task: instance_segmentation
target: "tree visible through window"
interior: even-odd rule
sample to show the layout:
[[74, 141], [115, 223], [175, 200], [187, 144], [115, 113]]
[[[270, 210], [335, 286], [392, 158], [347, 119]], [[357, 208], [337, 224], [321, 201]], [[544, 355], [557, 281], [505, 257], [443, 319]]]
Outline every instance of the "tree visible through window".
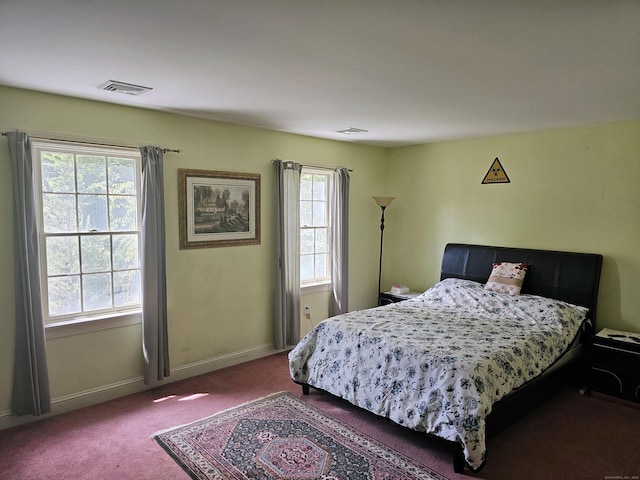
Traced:
[[300, 248], [301, 256], [300, 260], [301, 286], [312, 284], [328, 283], [331, 281], [330, 258], [330, 242], [329, 201], [330, 175], [322, 170], [315, 170], [308, 168], [303, 168], [300, 181]]
[[40, 224], [42, 279], [46, 322], [78, 319], [98, 314], [105, 315], [139, 309], [141, 305], [140, 280], [139, 154], [136, 150], [104, 148], [70, 143], [49, 143], [33, 141], [34, 159], [39, 168], [41, 191], [41, 220]]

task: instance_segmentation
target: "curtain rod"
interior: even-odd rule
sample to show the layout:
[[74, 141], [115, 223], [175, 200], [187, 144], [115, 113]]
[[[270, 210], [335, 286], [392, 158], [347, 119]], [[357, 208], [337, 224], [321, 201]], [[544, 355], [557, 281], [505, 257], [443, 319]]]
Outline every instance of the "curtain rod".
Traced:
[[[330, 167], [317, 165], [307, 164], [302, 164], [303, 167], [315, 168], [319, 169], [330, 170], [334, 171], [337, 170], [343, 167], [338, 167], [334, 168]], [[281, 159], [274, 159], [273, 158], [272, 163], [273, 165], [277, 160], [281, 160]], [[350, 172], [353, 172], [353, 169], [346, 169]], [[282, 161], [286, 161], [284, 160], [282, 160]]]
[[[140, 145], [129, 144], [129, 145], [113, 143], [107, 140], [94, 141], [88, 140], [84, 140], [80, 138], [75, 138], [71, 136], [57, 136], [45, 133], [30, 132], [26, 132], [30, 137], [41, 140], [62, 141], [67, 141], [86, 144], [89, 145], [124, 148], [138, 148]], [[180, 149], [161, 148], [164, 153], [181, 153]], [[6, 136], [8, 132], [2, 132], [2, 136]]]

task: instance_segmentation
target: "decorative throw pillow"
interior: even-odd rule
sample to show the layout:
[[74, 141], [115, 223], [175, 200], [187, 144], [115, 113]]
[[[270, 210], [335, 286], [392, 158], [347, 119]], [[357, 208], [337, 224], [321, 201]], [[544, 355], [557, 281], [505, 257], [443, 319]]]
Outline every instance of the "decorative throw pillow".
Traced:
[[495, 262], [490, 277], [485, 285], [485, 289], [491, 291], [513, 295], [519, 295], [529, 265], [524, 263]]

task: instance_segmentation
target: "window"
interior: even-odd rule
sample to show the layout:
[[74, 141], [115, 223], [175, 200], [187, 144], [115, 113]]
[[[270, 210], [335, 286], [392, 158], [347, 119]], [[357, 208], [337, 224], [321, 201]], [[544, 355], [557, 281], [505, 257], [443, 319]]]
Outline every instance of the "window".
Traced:
[[319, 284], [331, 283], [329, 200], [331, 175], [325, 171], [303, 167], [300, 182], [300, 261], [301, 287]]
[[101, 147], [71, 143], [33, 140], [34, 161], [39, 175], [41, 217], [39, 225], [44, 313], [45, 323], [75, 322], [137, 311], [141, 309], [140, 262], [140, 158], [138, 150]]

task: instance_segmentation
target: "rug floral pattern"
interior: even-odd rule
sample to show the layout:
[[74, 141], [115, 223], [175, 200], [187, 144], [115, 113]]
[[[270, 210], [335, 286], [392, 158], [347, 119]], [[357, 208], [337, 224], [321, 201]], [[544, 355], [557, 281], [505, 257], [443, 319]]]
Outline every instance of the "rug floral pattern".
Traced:
[[356, 480], [406, 479], [447, 480], [440, 475], [337, 420], [332, 418], [288, 392], [282, 392], [233, 408], [190, 424], [157, 433], [154, 438], [193, 479], [207, 479], [211, 480], [234, 479], [279, 480], [283, 479]]

